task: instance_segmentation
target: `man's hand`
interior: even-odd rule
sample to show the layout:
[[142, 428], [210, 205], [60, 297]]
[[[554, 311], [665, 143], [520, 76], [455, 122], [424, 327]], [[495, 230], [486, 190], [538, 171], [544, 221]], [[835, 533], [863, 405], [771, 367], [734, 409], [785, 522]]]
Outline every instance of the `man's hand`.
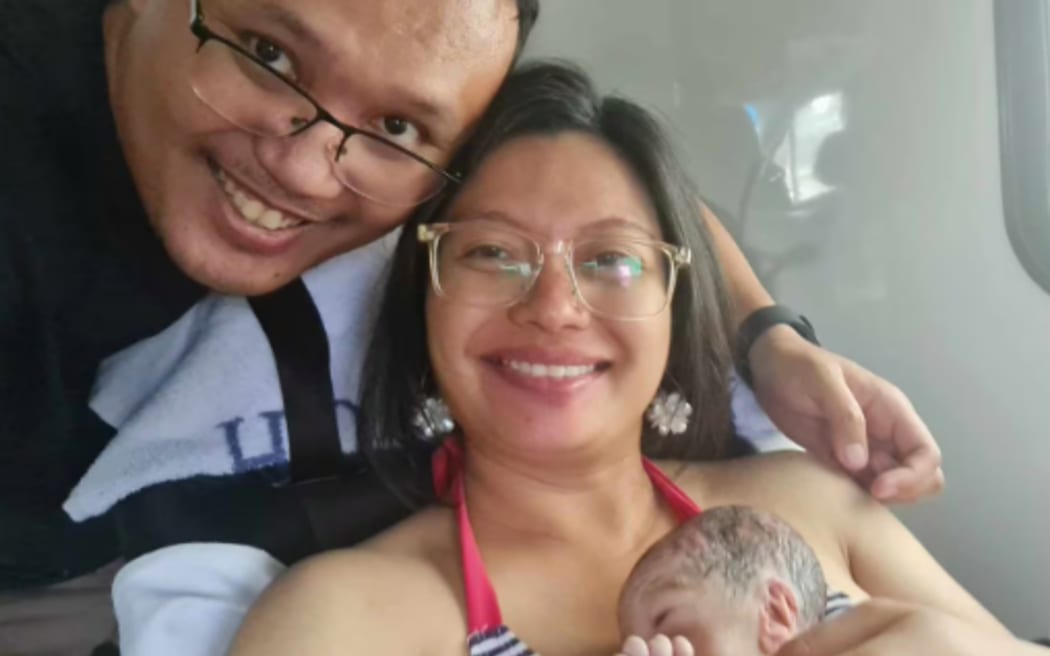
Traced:
[[694, 656], [695, 652], [690, 642], [680, 635], [672, 639], [662, 635], [657, 635], [647, 642], [638, 636], [629, 636], [617, 656]]
[[754, 390], [757, 399], [776, 426], [790, 438], [825, 461], [842, 466], [877, 498], [886, 502], [909, 502], [940, 491], [944, 484], [940, 450], [928, 429], [904, 394], [892, 384], [851, 361], [809, 343], [787, 326], [774, 326], [757, 339], [749, 354]]
[[884, 600], [871, 600], [836, 618], [816, 625], [782, 647], [775, 656], [898, 656], [906, 654], [935, 654], [939, 656], [1035, 656], [1050, 653], [1036, 646], [1023, 643], [1005, 632], [974, 626], [944, 612], [899, 602]]

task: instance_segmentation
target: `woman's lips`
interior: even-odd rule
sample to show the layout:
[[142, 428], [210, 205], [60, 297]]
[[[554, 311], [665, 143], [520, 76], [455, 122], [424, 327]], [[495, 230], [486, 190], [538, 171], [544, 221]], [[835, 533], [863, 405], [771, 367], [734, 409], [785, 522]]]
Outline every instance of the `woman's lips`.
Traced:
[[484, 361], [499, 379], [518, 389], [541, 395], [548, 400], [565, 400], [601, 376], [612, 365], [607, 361], [572, 354], [558, 356], [534, 357], [528, 358], [521, 355], [513, 357], [485, 357]]
[[592, 373], [597, 369], [597, 364], [548, 364], [509, 359], [499, 360], [500, 365], [513, 371], [523, 376], [534, 378], [549, 378], [557, 380], [575, 379]]

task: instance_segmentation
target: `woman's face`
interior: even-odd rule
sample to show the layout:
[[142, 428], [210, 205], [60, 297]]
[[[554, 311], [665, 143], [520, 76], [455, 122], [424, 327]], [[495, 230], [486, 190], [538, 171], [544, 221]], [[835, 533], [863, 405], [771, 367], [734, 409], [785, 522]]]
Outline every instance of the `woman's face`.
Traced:
[[623, 321], [595, 315], [576, 298], [565, 260], [552, 249], [560, 240], [663, 239], [647, 195], [626, 164], [605, 144], [583, 133], [566, 133], [555, 136], [526, 137], [510, 141], [491, 154], [467, 183], [447, 215], [451, 222], [482, 220], [488, 225], [505, 226], [530, 236], [545, 249], [543, 268], [524, 299], [508, 307], [479, 307], [430, 292], [426, 310], [429, 352], [436, 381], [457, 423], [472, 442], [543, 452], [606, 447], [611, 434], [637, 441], [644, 412], [657, 390], [667, 362], [671, 324], [669, 307], [643, 320]]

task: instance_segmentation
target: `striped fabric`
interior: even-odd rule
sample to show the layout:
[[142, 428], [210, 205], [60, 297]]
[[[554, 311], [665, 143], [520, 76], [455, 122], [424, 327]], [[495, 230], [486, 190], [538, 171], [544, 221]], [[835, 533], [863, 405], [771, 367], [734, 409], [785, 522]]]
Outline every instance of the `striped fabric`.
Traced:
[[468, 644], [468, 656], [534, 656], [535, 652], [530, 649], [506, 626], [501, 626], [495, 629], [475, 633], [470, 636]]
[[853, 604], [852, 600], [844, 592], [837, 592], [829, 588], [828, 591], [823, 620], [830, 619], [852, 608]]

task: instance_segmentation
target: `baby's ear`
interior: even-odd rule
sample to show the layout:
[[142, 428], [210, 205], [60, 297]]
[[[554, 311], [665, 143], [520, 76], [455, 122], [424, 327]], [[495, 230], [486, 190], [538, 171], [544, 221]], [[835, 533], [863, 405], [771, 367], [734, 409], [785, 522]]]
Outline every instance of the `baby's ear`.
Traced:
[[761, 655], [772, 656], [786, 643], [795, 636], [798, 629], [799, 610], [797, 597], [791, 586], [776, 578], [770, 578], [765, 584], [762, 594], [762, 601], [759, 618], [758, 645]]

